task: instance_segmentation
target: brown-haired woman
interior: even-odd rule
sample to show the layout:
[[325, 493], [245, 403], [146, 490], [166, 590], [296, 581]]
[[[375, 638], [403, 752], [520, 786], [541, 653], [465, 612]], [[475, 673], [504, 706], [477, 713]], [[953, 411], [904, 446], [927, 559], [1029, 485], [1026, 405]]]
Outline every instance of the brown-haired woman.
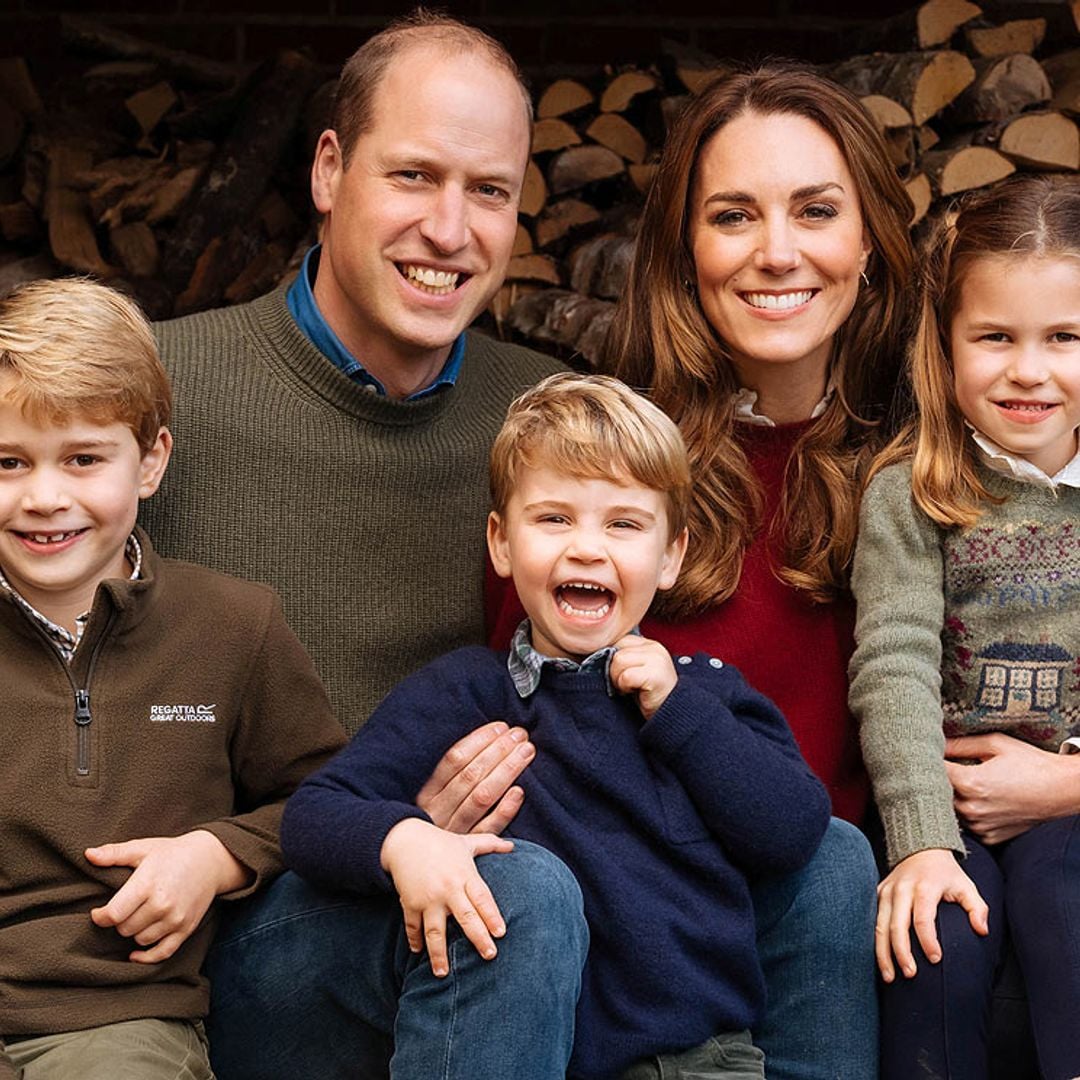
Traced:
[[[703, 650], [734, 664], [782, 709], [808, 761], [830, 789], [836, 815], [859, 824], [867, 808], [867, 785], [847, 700], [847, 665], [853, 646], [848, 576], [857, 527], [860, 484], [890, 402], [908, 331], [913, 258], [907, 229], [912, 209], [871, 121], [850, 93], [809, 71], [787, 65], [767, 65], [714, 82], [691, 101], [671, 132], [645, 209], [630, 280], [613, 322], [607, 367], [648, 394], [677, 421], [688, 444], [694, 477], [691, 541], [682, 577], [643, 631], [680, 654]], [[872, 930], [876, 874], [866, 840], [835, 819], [816, 858], [795, 880], [766, 884], [758, 889], [759, 943], [769, 988], [770, 1010], [757, 1037], [766, 1051], [770, 1078], [833, 1076], [864, 1080], [877, 1072]]]

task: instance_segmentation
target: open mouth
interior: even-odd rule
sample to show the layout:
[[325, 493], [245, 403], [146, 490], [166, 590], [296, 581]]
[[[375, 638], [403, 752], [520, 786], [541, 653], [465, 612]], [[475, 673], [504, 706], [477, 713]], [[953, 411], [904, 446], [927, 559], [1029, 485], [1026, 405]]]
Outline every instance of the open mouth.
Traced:
[[425, 293], [436, 296], [450, 295], [471, 276], [455, 271], [437, 270], [431, 267], [396, 263], [398, 271], [412, 286]]
[[579, 581], [562, 584], [555, 589], [555, 597], [557, 605], [564, 614], [578, 618], [601, 620], [610, 612], [615, 599], [614, 593], [604, 587], [593, 583]]
[[22, 539], [38, 545], [48, 546], [61, 544], [72, 539], [86, 531], [86, 528], [59, 532], [26, 532], [16, 531], [15, 535]]
[[1000, 401], [995, 403], [1000, 408], [1007, 411], [1016, 412], [1038, 414], [1047, 412], [1057, 407], [1054, 403], [1007, 401]]
[[814, 289], [807, 289], [780, 293], [758, 292], [742, 292], [738, 294], [743, 301], [753, 308], [768, 311], [787, 311], [801, 306], [809, 302], [818, 290]]

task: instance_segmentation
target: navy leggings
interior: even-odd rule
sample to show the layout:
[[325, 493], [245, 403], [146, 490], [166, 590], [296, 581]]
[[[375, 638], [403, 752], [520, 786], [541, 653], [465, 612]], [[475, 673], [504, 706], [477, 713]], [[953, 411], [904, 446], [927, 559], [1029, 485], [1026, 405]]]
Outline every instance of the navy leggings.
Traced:
[[911, 1080], [916, 1077], [933, 1077], [942, 1080], [987, 1080], [987, 1032], [994, 979], [1006, 941], [1011, 940], [1024, 975], [1040, 1067], [1045, 1080], [1069, 1080], [1080, 1075], [1080, 1037], [1076, 1034], [1080, 1007], [1080, 815], [1045, 822], [1003, 844], [987, 848], [965, 832], [969, 855], [962, 865], [989, 906], [990, 935], [982, 938], [971, 929], [966, 912], [956, 903], [942, 903], [936, 920], [944, 958], [936, 965], [929, 964], [912, 933], [918, 971], [914, 979], [899, 978], [882, 989], [882, 1080]]

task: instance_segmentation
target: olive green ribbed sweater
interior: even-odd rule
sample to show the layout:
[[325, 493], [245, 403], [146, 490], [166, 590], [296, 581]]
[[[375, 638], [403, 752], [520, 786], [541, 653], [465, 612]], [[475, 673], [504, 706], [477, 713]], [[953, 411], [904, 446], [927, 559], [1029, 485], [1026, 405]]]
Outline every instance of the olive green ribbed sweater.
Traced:
[[452, 648], [483, 641], [484, 524], [488, 507], [488, 452], [510, 402], [518, 393], [561, 366], [553, 359], [471, 333], [457, 386], [413, 403], [375, 395], [344, 377], [301, 333], [286, 306], [283, 288], [251, 303], [159, 324], [155, 330], [174, 386], [174, 455], [160, 492], [144, 506], [143, 519], [160, 552], [273, 585], [283, 598], [287, 619], [316, 662], [338, 716], [352, 734], [384, 694], [406, 674]]

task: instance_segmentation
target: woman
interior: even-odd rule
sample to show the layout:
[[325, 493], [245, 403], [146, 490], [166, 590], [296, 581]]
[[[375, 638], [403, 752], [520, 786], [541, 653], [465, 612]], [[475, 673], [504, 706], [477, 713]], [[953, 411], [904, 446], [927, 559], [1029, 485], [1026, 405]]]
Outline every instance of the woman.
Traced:
[[[677, 421], [689, 447], [695, 485], [690, 544], [681, 579], [641, 630], [681, 655], [703, 649], [735, 665], [782, 709], [808, 761], [829, 788], [837, 816], [861, 823], [869, 794], [847, 701], [846, 667], [852, 650], [853, 611], [847, 589], [862, 471], [878, 444], [905, 345], [913, 258], [907, 231], [912, 209], [873, 124], [854, 96], [801, 67], [768, 65], [714, 82], [691, 100], [670, 133], [641, 221], [634, 263], [608, 339], [606, 368], [646, 392]], [[766, 1052], [769, 1078], [874, 1077], [877, 1067], [872, 933], [876, 874], [867, 843], [857, 831], [835, 821], [818, 855], [803, 874], [758, 889], [759, 946], [769, 988], [770, 1012], [755, 1036]], [[498, 623], [503, 635], [514, 619], [504, 615]]]

